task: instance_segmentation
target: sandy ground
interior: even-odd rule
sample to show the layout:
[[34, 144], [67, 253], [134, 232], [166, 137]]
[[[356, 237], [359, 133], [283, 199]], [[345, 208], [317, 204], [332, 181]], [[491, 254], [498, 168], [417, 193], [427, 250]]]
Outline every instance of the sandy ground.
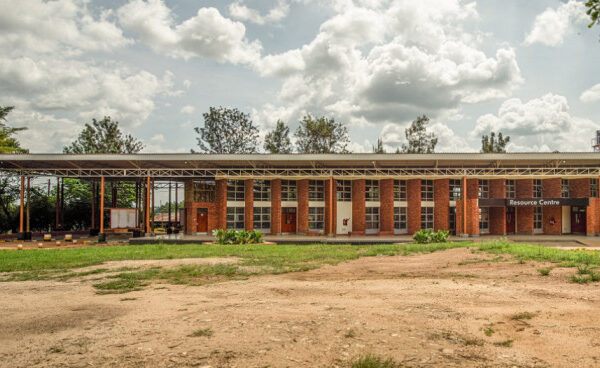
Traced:
[[[568, 282], [575, 269], [554, 269], [548, 277], [540, 276], [536, 269], [545, 265], [531, 262], [520, 264], [510, 259], [499, 262], [481, 262], [495, 256], [473, 253], [465, 248], [423, 255], [362, 258], [358, 260], [307, 272], [252, 277], [248, 280], [198, 286], [185, 286], [154, 284], [144, 290], [120, 295], [95, 295], [91, 280], [12, 282], [0, 283], [0, 367], [345, 367], [353, 357], [369, 352], [391, 357], [409, 367], [600, 367], [600, 284], [579, 285]], [[213, 336], [189, 337], [193, 331], [210, 327]], [[533, 314], [531, 319], [515, 320], [511, 316], [526, 312]], [[499, 345], [508, 340], [514, 340], [510, 347]], [[495, 331], [488, 337], [484, 332], [488, 327]]]

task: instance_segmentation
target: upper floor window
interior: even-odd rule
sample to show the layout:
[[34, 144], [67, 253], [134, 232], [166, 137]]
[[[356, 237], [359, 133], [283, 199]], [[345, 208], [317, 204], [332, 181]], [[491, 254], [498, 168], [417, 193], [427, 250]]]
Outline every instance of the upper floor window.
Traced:
[[516, 187], [515, 180], [513, 179], [507, 179], [505, 183], [506, 193], [506, 198], [516, 198]]
[[598, 179], [597, 178], [594, 178], [590, 179], [590, 197], [598, 197], [599, 189], [598, 183]]
[[394, 180], [394, 200], [397, 201], [406, 201], [407, 199], [407, 185], [406, 180]]
[[243, 180], [227, 180], [227, 201], [244, 201], [245, 186]]
[[485, 199], [489, 198], [489, 180], [485, 179], [479, 179], [478, 184], [478, 198]]
[[193, 196], [194, 202], [215, 202], [216, 194], [216, 184], [214, 180], [204, 180], [200, 181], [193, 181]]
[[379, 196], [379, 181], [377, 180], [366, 180], [365, 183], [365, 200], [373, 202], [374, 201], [379, 201], [380, 197]]
[[461, 200], [462, 196], [462, 183], [460, 179], [450, 179], [449, 182], [449, 197], [451, 201]]
[[297, 199], [297, 188], [296, 181], [292, 180], [282, 180], [281, 183], [281, 197], [282, 201], [296, 201]]
[[540, 179], [534, 179], [533, 182], [533, 197], [536, 198], [542, 198], [543, 196], [543, 187], [542, 180]]
[[567, 179], [561, 179], [561, 197], [564, 198], [568, 198], [570, 197], [570, 193], [569, 180]]
[[270, 201], [271, 199], [271, 182], [268, 180], [254, 180], [254, 193], [254, 201]]
[[348, 202], [352, 200], [352, 181], [350, 180], [338, 180], [336, 181], [337, 193], [337, 200], [340, 201], [344, 202]]
[[421, 201], [433, 201], [434, 199], [434, 189], [433, 180], [421, 180]]
[[324, 181], [322, 180], [310, 180], [309, 183], [309, 200], [312, 201], [324, 201]]

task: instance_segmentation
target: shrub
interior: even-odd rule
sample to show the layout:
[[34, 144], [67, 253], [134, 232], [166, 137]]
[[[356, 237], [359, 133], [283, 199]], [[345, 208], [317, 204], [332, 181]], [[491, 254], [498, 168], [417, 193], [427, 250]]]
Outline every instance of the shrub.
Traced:
[[543, 276], [548, 276], [550, 273], [552, 269], [550, 268], [542, 268], [538, 269], [538, 272]]
[[433, 243], [443, 243], [448, 241], [449, 231], [439, 230], [436, 232], [434, 232], [430, 229], [421, 229], [415, 233], [414, 238], [415, 242], [420, 244]]
[[220, 229], [216, 230], [213, 230], [213, 235], [217, 244], [223, 245], [236, 244], [242, 245], [247, 244], [253, 244], [262, 243], [263, 239], [263, 234], [259, 231], [254, 230], [252, 231], [247, 231], [243, 230], [239, 231], [233, 230], [227, 230]]
[[437, 243], [443, 243], [447, 242], [449, 235], [449, 231], [439, 230], [438, 231], [432, 234], [432, 242]]

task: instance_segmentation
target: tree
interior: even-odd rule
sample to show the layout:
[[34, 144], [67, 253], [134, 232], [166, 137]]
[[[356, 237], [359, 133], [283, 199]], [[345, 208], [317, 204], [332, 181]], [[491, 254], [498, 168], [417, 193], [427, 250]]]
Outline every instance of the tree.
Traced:
[[372, 146], [373, 152], [374, 153], [381, 154], [386, 153], [384, 148], [382, 139], [380, 136], [377, 141], [377, 146]]
[[411, 126], [405, 129], [405, 134], [408, 144], [402, 146], [402, 153], [434, 153], [435, 147], [438, 143], [438, 139], [434, 133], [426, 133], [426, 127], [429, 122], [429, 118], [425, 115], [417, 117], [411, 124]]
[[501, 132], [499, 132], [496, 140], [496, 134], [492, 131], [489, 136], [487, 135], [483, 135], [481, 140], [482, 144], [481, 151], [483, 153], [499, 153], [506, 152], [506, 146], [510, 140], [510, 136], [504, 137]]
[[315, 120], [310, 114], [303, 117], [298, 128], [295, 132], [297, 151], [301, 153], [348, 153], [347, 146], [349, 142], [348, 131], [346, 127], [341, 122], [336, 122], [333, 118], [329, 119], [325, 117], [321, 117]]
[[109, 153], [131, 154], [140, 152], [144, 146], [141, 141], [128, 134], [126, 136], [119, 127], [119, 122], [113, 122], [110, 117], [106, 116], [101, 120], [92, 119], [92, 124], [86, 124], [76, 140], [70, 145], [63, 149], [63, 153], [82, 154]]
[[194, 128], [195, 132], [201, 136], [196, 139], [201, 152], [206, 153], [256, 153], [258, 145], [258, 130], [254, 125], [249, 115], [241, 112], [237, 108], [210, 107], [209, 112], [203, 114], [204, 120], [204, 126]]
[[17, 128], [9, 127], [2, 121], [6, 121], [6, 117], [14, 108], [14, 106], [8, 106], [4, 107], [0, 106], [0, 153], [28, 153], [28, 150], [20, 147], [20, 144], [15, 136], [13, 135], [17, 132], [22, 131], [28, 129], [23, 127]]
[[272, 153], [282, 153], [287, 154], [292, 152], [292, 148], [289, 136], [289, 128], [280, 120], [278, 120], [275, 129], [268, 133], [265, 137], [264, 147], [265, 151]]
[[586, 14], [590, 16], [591, 22], [588, 26], [590, 28], [597, 24], [600, 24], [600, 0], [590, 0], [586, 1], [585, 5], [588, 9], [587, 8]]

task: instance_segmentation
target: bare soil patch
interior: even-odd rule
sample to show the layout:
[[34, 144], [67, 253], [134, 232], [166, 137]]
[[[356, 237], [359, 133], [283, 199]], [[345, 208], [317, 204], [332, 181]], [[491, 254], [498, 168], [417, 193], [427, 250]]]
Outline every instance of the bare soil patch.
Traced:
[[579, 285], [568, 282], [575, 269], [554, 268], [549, 276], [541, 276], [536, 269], [552, 265], [530, 262], [522, 264], [507, 256], [497, 256], [459, 248], [425, 255], [369, 257], [305, 272], [257, 276], [250, 279], [198, 286], [187, 286], [154, 283], [143, 290], [119, 295], [96, 295], [90, 281], [81, 278], [80, 282], [41, 281], [0, 283], [0, 306], [4, 316], [0, 321], [0, 367], [337, 367], [346, 367], [352, 358], [370, 352], [392, 358], [408, 367], [595, 367], [600, 365], [600, 284]]

